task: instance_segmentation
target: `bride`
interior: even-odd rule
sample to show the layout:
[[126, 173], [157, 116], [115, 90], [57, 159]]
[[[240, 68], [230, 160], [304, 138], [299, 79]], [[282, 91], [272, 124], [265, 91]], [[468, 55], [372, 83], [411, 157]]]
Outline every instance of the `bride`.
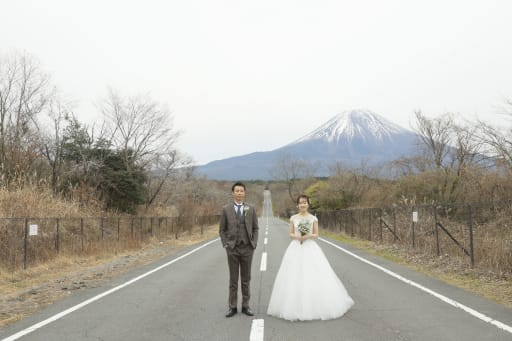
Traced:
[[333, 270], [323, 252], [315, 240], [318, 236], [318, 219], [307, 211], [310, 205], [309, 197], [301, 194], [297, 199], [298, 214], [294, 215], [290, 218], [290, 235], [291, 241], [284, 255], [275, 280], [268, 308], [267, 314], [292, 321], [301, 320], [301, 321], [319, 319], [326, 320], [340, 317], [351, 308], [354, 302]]

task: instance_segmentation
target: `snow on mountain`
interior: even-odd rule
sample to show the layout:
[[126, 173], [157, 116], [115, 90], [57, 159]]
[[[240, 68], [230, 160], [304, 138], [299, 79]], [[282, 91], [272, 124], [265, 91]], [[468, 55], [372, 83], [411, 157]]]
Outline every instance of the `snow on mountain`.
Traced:
[[291, 143], [270, 151], [252, 153], [215, 161], [198, 167], [198, 172], [212, 179], [227, 180], [240, 180], [255, 179], [266, 180], [271, 178], [270, 171], [276, 165], [276, 161], [284, 155], [294, 158], [304, 159], [315, 165], [317, 176], [329, 176], [329, 166], [339, 162], [349, 167], [358, 167], [363, 160], [369, 165], [382, 165], [403, 156], [409, 156], [414, 153], [415, 143], [417, 136], [414, 132], [407, 130], [368, 110], [350, 110], [338, 114], [310, 133]]
[[377, 140], [391, 139], [394, 135], [398, 135], [410, 133], [409, 131], [373, 112], [369, 110], [352, 110], [339, 113], [324, 124], [305, 136], [293, 142], [292, 144], [298, 143], [309, 140], [315, 140], [320, 139], [329, 142], [333, 142], [350, 141], [357, 137], [363, 140], [370, 138]]

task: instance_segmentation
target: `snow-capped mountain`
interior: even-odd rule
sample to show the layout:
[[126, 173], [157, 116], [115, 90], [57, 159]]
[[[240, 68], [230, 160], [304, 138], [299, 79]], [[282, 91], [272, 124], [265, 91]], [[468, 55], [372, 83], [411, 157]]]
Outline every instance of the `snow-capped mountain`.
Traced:
[[269, 170], [275, 167], [277, 159], [284, 155], [304, 159], [315, 165], [318, 176], [325, 176], [329, 174], [328, 167], [338, 162], [348, 167], [355, 166], [360, 166], [363, 159], [368, 166], [385, 163], [403, 156], [409, 156], [414, 152], [415, 142], [417, 138], [416, 134], [391, 122], [383, 117], [368, 110], [353, 110], [339, 113], [322, 125], [308, 134], [284, 146], [271, 151], [253, 153], [211, 162], [203, 166], [198, 167], [198, 172], [213, 179], [226, 180], [244, 180], [255, 179], [266, 180], [271, 178]]
[[409, 131], [368, 110], [353, 110], [340, 113], [312, 132], [293, 143], [298, 143], [309, 140], [322, 139], [329, 142], [349, 141], [354, 138], [360, 138], [373, 137], [373, 139], [379, 140], [391, 139], [394, 135], [407, 134]]

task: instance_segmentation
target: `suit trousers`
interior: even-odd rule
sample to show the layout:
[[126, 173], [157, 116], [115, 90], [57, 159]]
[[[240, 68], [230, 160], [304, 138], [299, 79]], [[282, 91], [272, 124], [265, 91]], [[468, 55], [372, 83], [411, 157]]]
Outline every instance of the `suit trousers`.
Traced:
[[232, 249], [226, 248], [229, 268], [229, 299], [228, 303], [230, 308], [237, 308], [237, 299], [239, 275], [241, 279], [242, 303], [242, 307], [249, 307], [250, 292], [251, 267], [254, 250], [251, 244], [238, 244]]

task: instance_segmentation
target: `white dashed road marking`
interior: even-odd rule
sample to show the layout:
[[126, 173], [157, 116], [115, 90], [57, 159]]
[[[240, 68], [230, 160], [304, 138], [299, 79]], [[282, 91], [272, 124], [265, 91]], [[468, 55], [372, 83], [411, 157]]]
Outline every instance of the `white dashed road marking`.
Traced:
[[264, 320], [262, 319], [254, 319], [252, 322], [250, 337], [250, 341], [263, 341], [264, 339]]
[[260, 271], [266, 271], [267, 263], [267, 253], [265, 252], [263, 252], [262, 255], [260, 269]]

